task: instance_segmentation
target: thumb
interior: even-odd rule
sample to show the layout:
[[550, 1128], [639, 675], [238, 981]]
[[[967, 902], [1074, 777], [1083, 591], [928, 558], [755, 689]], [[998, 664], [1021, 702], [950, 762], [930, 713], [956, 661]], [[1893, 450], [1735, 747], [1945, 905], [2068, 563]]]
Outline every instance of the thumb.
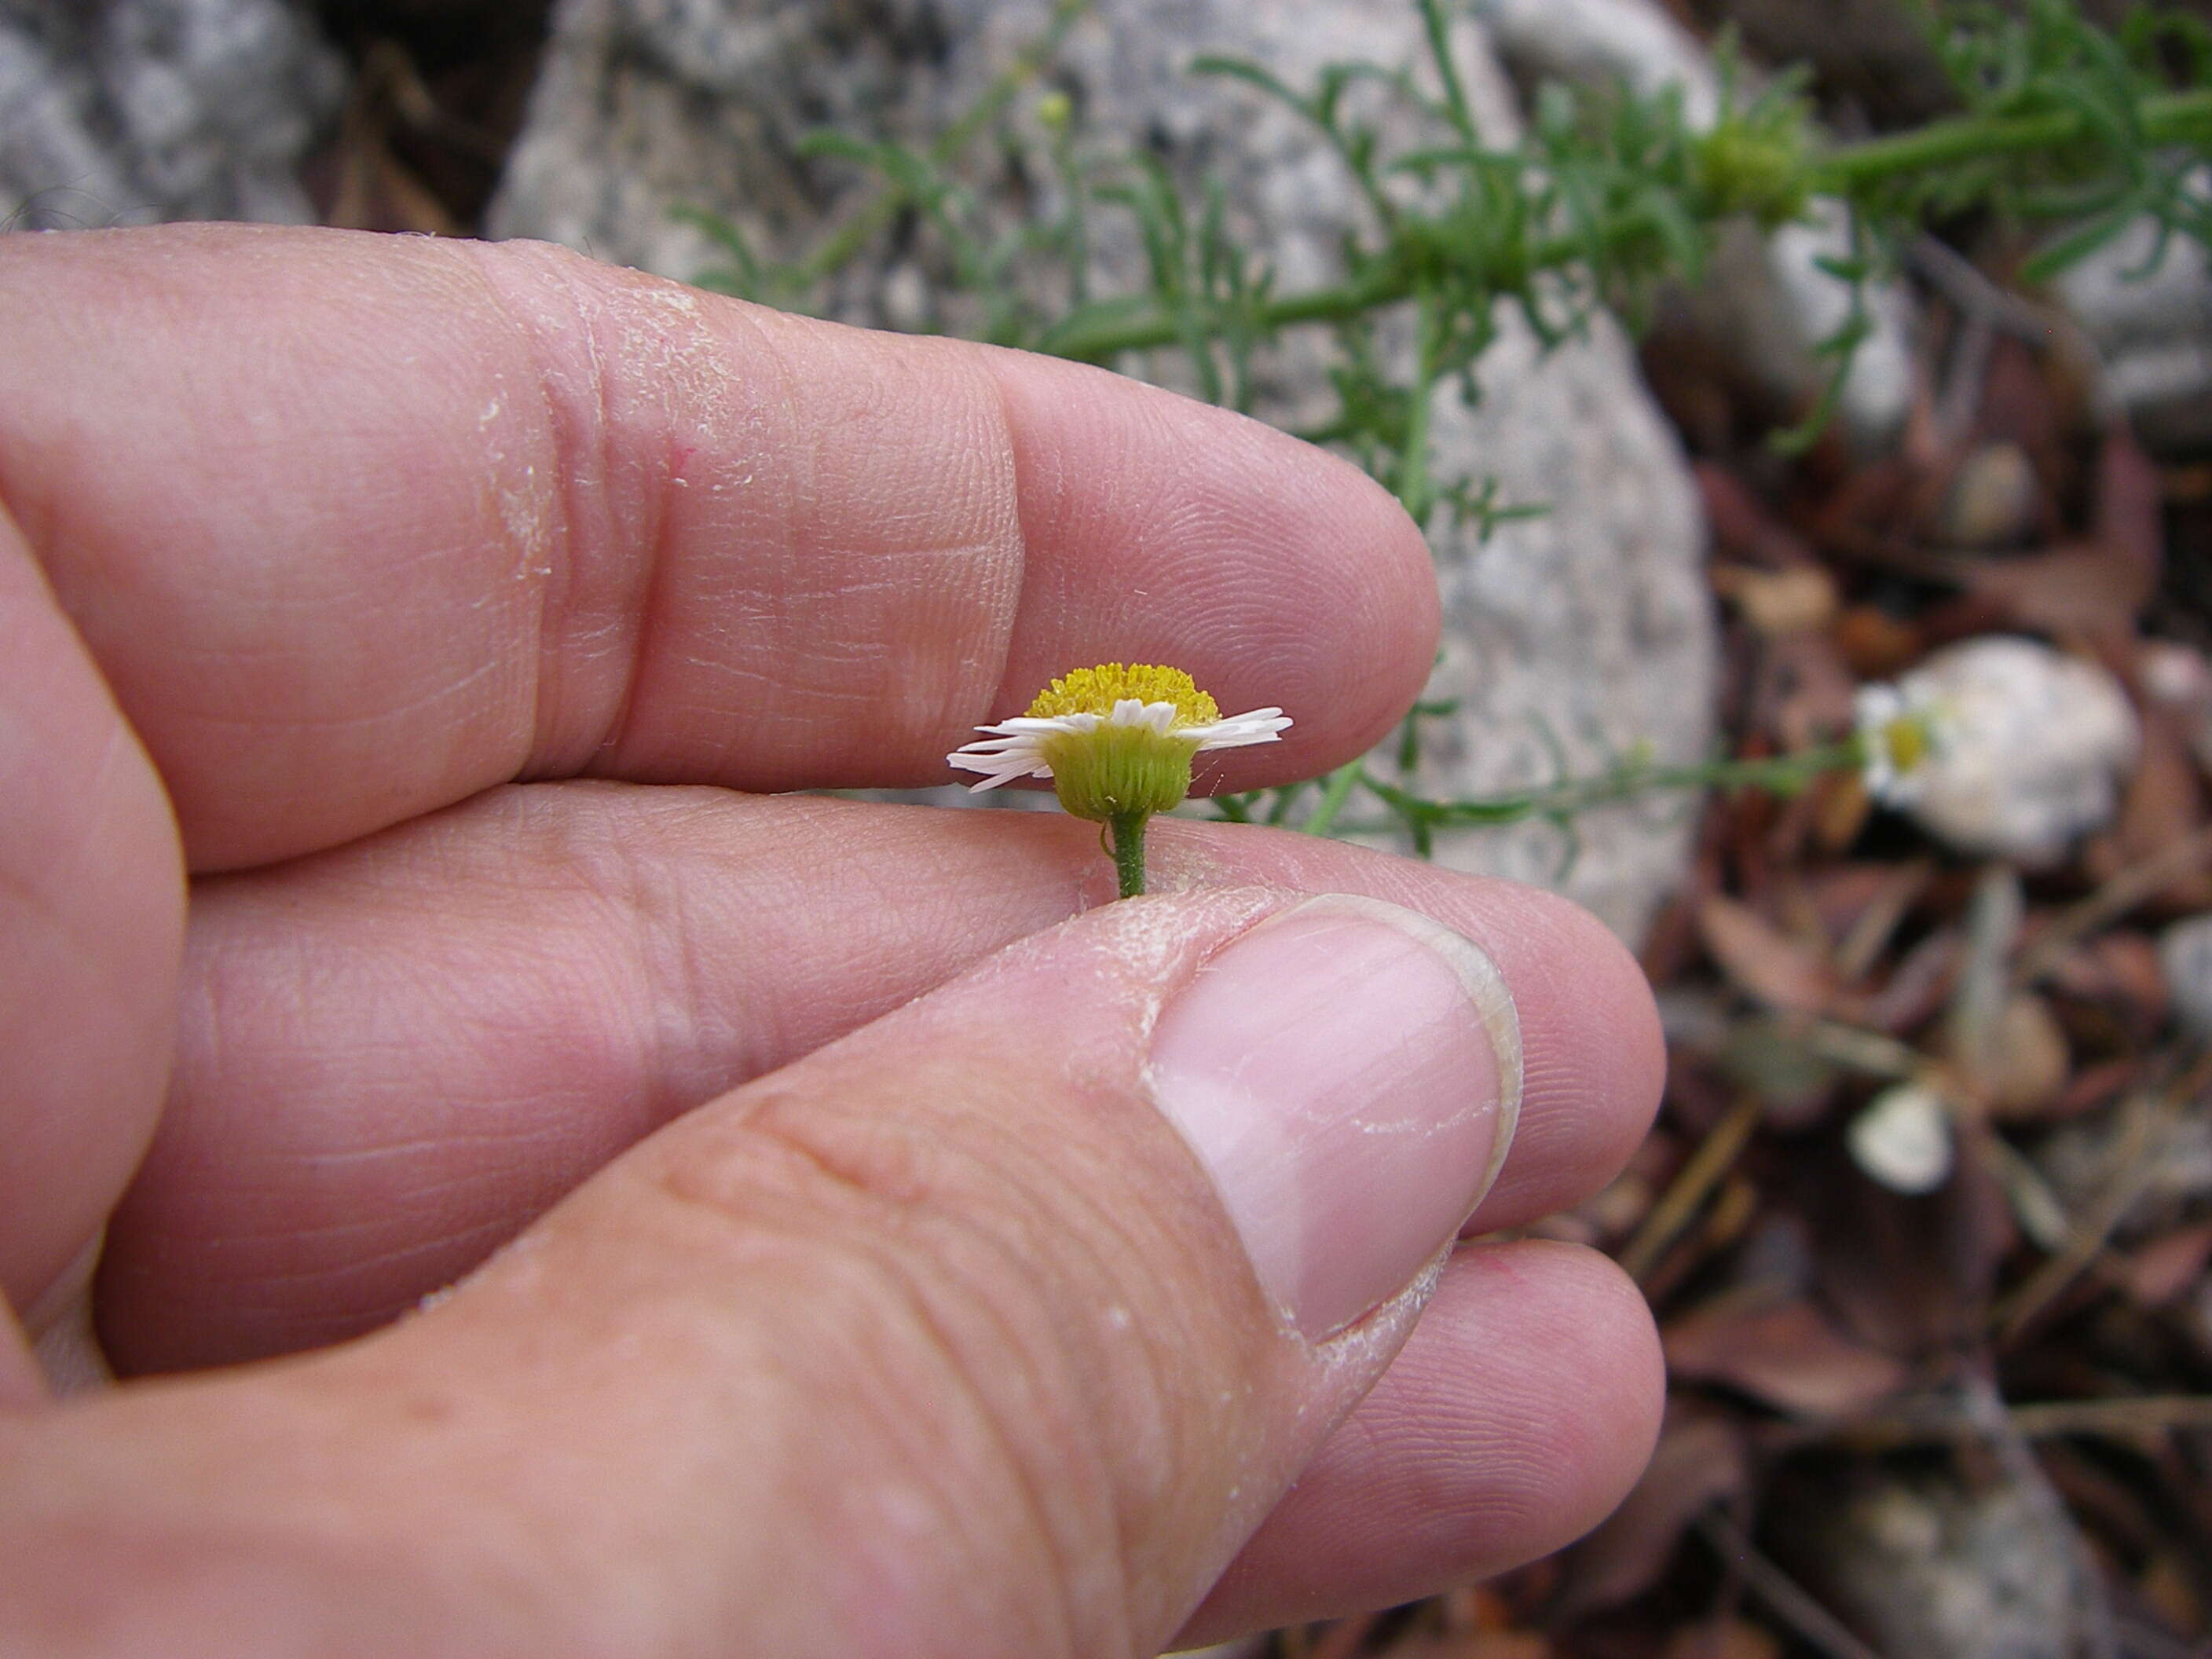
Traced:
[[1502, 1159], [1519, 1097], [1519, 1041], [1510, 999], [1487, 957], [1428, 918], [1374, 900], [1236, 890], [1118, 902], [1011, 948], [951, 984], [671, 1126], [602, 1172], [434, 1309], [353, 1348], [215, 1380], [150, 1385], [33, 1421], [0, 1447], [0, 1627], [97, 1632], [64, 1652], [564, 1655], [1151, 1653], [1169, 1638], [1407, 1334], [1436, 1263]]

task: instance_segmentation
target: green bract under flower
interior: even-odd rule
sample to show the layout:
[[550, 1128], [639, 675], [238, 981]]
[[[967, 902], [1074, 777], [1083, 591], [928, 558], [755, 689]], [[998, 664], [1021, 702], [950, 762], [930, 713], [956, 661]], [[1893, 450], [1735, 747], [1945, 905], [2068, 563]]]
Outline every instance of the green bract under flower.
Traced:
[[1024, 776], [1051, 778], [1062, 806], [1073, 816], [1100, 822], [1163, 811], [1180, 803], [1188, 793], [1193, 758], [1204, 750], [1273, 742], [1292, 721], [1274, 707], [1224, 719], [1214, 701], [1182, 671], [1161, 665], [1110, 663], [1067, 673], [1039, 694], [1024, 716], [976, 729], [988, 736], [947, 756], [950, 765], [985, 775], [972, 788], [979, 793]]

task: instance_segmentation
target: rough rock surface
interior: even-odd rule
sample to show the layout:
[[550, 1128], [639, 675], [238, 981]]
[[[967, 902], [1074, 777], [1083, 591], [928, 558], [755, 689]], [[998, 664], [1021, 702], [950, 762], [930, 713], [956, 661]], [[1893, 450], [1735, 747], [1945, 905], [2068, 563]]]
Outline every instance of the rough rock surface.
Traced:
[[2106, 392], [2126, 410], [2147, 444], [2162, 452], [2196, 453], [2212, 445], [2212, 266], [2203, 246], [2183, 234], [2171, 236], [2161, 251], [2157, 225], [2147, 219], [2055, 280], [2054, 291], [2095, 346], [2106, 367]]
[[[1811, 222], [1785, 225], [1762, 240], [1750, 227], [1725, 241], [1707, 280], [1686, 299], [1702, 331], [1733, 350], [1757, 379], [1783, 398], [1809, 398], [1825, 386], [1830, 371], [1814, 348], [1844, 323], [1852, 307], [1849, 286], [1824, 270], [1822, 262], [1850, 257], [1852, 240], [1849, 216], [1830, 202]], [[1721, 112], [1721, 74], [1703, 45], [1657, 0], [1482, 0], [1481, 8], [1510, 62], [1534, 76], [1590, 82], [1620, 82], [1644, 96], [1678, 88], [1688, 122], [1699, 130], [1712, 126]], [[1900, 289], [1877, 284], [1869, 289], [1870, 333], [1857, 349], [1841, 392], [1838, 410], [1853, 436], [1870, 449], [1885, 448], [1905, 422], [1914, 391], [1909, 313]]]
[[279, 0], [0, 0], [0, 226], [28, 230], [188, 219], [238, 219], [309, 223], [315, 216], [295, 173], [317, 131], [334, 115], [344, 87], [342, 64], [301, 15]]
[[2073, 1568], [2063, 1528], [2033, 1495], [2014, 1484], [1971, 1492], [1937, 1478], [1910, 1480], [1886, 1476], [1848, 1481], [1841, 1492], [1800, 1494], [1784, 1523], [1791, 1535], [1785, 1552], [1830, 1604], [1881, 1653], [1956, 1659], [2061, 1659], [2085, 1650], [2072, 1594]]
[[2200, 1040], [2212, 1041], [2212, 912], [2185, 917], [2169, 925], [2160, 936], [2158, 948], [2175, 1019], [2183, 1029]]
[[[1712, 734], [1713, 628], [1701, 579], [1702, 524], [1682, 460], [1615, 330], [1602, 326], [1547, 357], [1514, 327], [1481, 365], [1482, 403], [1473, 410], [1441, 389], [1435, 411], [1437, 474], [1494, 478], [1504, 502], [1545, 504], [1546, 515], [1504, 526], [1486, 545], [1439, 518], [1432, 526], [1447, 607], [1447, 642], [1431, 694], [1462, 700], [1457, 714], [1428, 722], [1425, 788], [1439, 794], [1483, 793], [1544, 780], [1561, 758], [1583, 772], [1637, 744], [1669, 761], [1700, 754]], [[817, 126], [922, 142], [969, 107], [998, 70], [1045, 33], [1048, 8], [1037, 0], [885, 0], [864, 9], [764, 0], [562, 0], [531, 117], [491, 215], [495, 234], [541, 236], [679, 277], [725, 262], [707, 239], [669, 214], [679, 204], [723, 214], [771, 254], [804, 246], [808, 228], [838, 210], [851, 172], [799, 160], [793, 146]], [[1072, 98], [1085, 141], [1151, 150], [1184, 179], [1219, 179], [1238, 232], [1273, 266], [1279, 292], [1328, 278], [1360, 205], [1331, 154], [1297, 119], [1239, 85], [1187, 76], [1188, 58], [1206, 51], [1256, 60], [1297, 86], [1333, 59], [1413, 65], [1423, 57], [1418, 15], [1399, 0], [1304, 0], [1257, 8], [1205, 0], [1106, 0], [1073, 28], [1051, 77]], [[1678, 805], [1585, 816], [1567, 889], [1633, 937], [1684, 866], [1688, 826]], [[842, 282], [831, 308], [851, 321], [908, 325], [932, 316], [936, 300], [914, 262], [873, 258]], [[1557, 830], [1536, 825], [1441, 838], [1442, 861], [1543, 881], [1560, 874], [1564, 847]], [[1297, 340], [1261, 366], [1258, 413], [1291, 423], [1326, 398], [1324, 340]], [[1456, 41], [1463, 73], [1495, 137], [1511, 131], [1513, 101], [1477, 26], [1462, 23]], [[1038, 151], [1018, 167], [988, 143], [970, 180], [1012, 224], [1025, 211], [1020, 184], [1051, 177]], [[1101, 214], [1093, 243], [1102, 291], [1134, 282], [1143, 252], [1132, 229]], [[1176, 364], [1164, 358], [1126, 366], [1176, 383]]]

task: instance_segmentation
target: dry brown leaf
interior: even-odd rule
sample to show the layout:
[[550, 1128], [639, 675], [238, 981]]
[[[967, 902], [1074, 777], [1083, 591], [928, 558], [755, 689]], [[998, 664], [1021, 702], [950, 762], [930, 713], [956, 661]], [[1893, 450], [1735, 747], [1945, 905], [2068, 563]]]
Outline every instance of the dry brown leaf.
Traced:
[[1733, 983], [1748, 995], [1784, 1012], [1817, 1013], [1825, 1010], [1836, 992], [1828, 967], [1747, 904], [1716, 894], [1705, 901], [1698, 911], [1699, 929], [1709, 951]]
[[[2094, 845], [2086, 861], [2097, 879], [2110, 879], [2124, 867], [2146, 862], [2180, 845], [2206, 823], [2205, 805], [2193, 753], [2172, 710], [2154, 705], [2140, 711], [2141, 751], [2129, 781], [2113, 832]], [[2212, 902], [2212, 881], [2201, 873], [2168, 884], [2161, 894], [2167, 902], [2196, 908]]]
[[2204, 1625], [2205, 1605], [2199, 1589], [2201, 1568], [2185, 1552], [2169, 1547], [2156, 1552], [2136, 1577], [2136, 1588], [2145, 1601], [2154, 1609], [2170, 1630], [2176, 1632], [2199, 1632]]
[[1814, 803], [1814, 835], [1820, 849], [1832, 854], [1841, 851], [1854, 843], [1871, 817], [1875, 802], [1858, 771], [1828, 774], [1816, 781], [1808, 793]]
[[[1540, 1633], [1528, 1632], [1480, 1631], [1445, 1638], [1406, 1650], [1410, 1659], [1550, 1659], [1554, 1650], [1549, 1639]], [[1401, 1650], [1395, 1649], [1389, 1650], [1395, 1655]]]
[[1722, 1382], [1795, 1416], [1844, 1419], [1863, 1413], [1894, 1394], [1905, 1382], [1905, 1369], [1892, 1358], [1841, 1334], [1808, 1300], [1759, 1291], [1724, 1294], [1667, 1323], [1662, 1334], [1670, 1371], [1679, 1379]]
[[1797, 566], [1778, 571], [1766, 571], [1746, 565], [1715, 565], [1709, 574], [1715, 591], [1734, 604], [1743, 618], [1758, 634], [1771, 638], [1827, 628], [1838, 614], [1838, 600], [1834, 580], [1818, 566]]
[[1776, 1638], [1763, 1627], [1735, 1619], [1685, 1626], [1672, 1636], [1664, 1651], [1664, 1659], [1779, 1659], [1782, 1650]]
[[1540, 1632], [1514, 1629], [1509, 1610], [1500, 1599], [1477, 1589], [1461, 1589], [1438, 1597], [1424, 1611], [1433, 1616], [1419, 1620], [1377, 1653], [1380, 1659], [1550, 1659], [1554, 1650], [1550, 1639]]
[[1726, 554], [1772, 569], [1796, 568], [1820, 569], [1813, 550], [1798, 533], [1782, 524], [1735, 474], [1712, 462], [1694, 462], [1692, 472], [1701, 495], [1714, 545]]
[[1960, 562], [1952, 567], [1968, 594], [1996, 607], [1998, 615], [2011, 625], [2049, 634], [2057, 638], [2087, 637], [2118, 642], [2133, 638], [2136, 617], [2156, 590], [2132, 558], [2104, 544], [2085, 544], [2020, 556], [1979, 558]]
[[2051, 374], [2042, 350], [2029, 348], [2021, 338], [1999, 332], [1990, 349], [1978, 406], [1981, 437], [2013, 442], [2028, 456], [2045, 489], [2046, 510], [2054, 508], [2049, 498], [2073, 483], [2079, 469], [2073, 463], [2069, 435], [2076, 427], [2080, 411], [2069, 408], [2065, 388]]
[[[2030, 992], [2014, 995], [1998, 1015], [1980, 1073], [1973, 1078], [1992, 1112], [2000, 1117], [2030, 1118], [2048, 1115], [2060, 1100], [2070, 1072], [2071, 1058], [2067, 1039], [2046, 1002]], [[1954, 1051], [1953, 1059], [1963, 1062], [1966, 1057]]]
[[1928, 643], [1920, 629], [1891, 616], [1874, 605], [1860, 605], [1849, 607], [1839, 618], [1832, 635], [1840, 654], [1857, 676], [1869, 680], [1890, 678], [1901, 672], [1924, 653]]
[[1918, 1028], [1949, 1002], [1965, 958], [1965, 943], [1960, 930], [1954, 927], [1929, 933], [1907, 951], [1881, 988], [1866, 999], [1856, 1021], [1894, 1036]]
[[2155, 587], [2165, 556], [2164, 479], [2123, 423], [2111, 427], [2099, 453], [2092, 533], [2136, 569], [2144, 586]]
[[1669, 1420], [1642, 1479], [1612, 1516], [1571, 1552], [1556, 1610], [1562, 1620], [1619, 1605], [1658, 1583], [1686, 1532], [1700, 1513], [1717, 1500], [1740, 1495], [1747, 1489], [1748, 1470], [1741, 1434], [1733, 1425], [1716, 1418], [1680, 1416], [1670, 1406]]
[[2049, 986], [2071, 998], [2101, 1006], [2119, 1018], [2128, 1030], [2146, 1036], [2163, 1024], [2168, 1007], [2167, 985], [2155, 943], [2143, 933], [2124, 930], [2105, 933], [2070, 947], [2052, 963], [2046, 975]]
[[2140, 1058], [2130, 1055], [2081, 1067], [2074, 1075], [2059, 1099], [2047, 1115], [2053, 1119], [2072, 1118], [2112, 1103], [2127, 1090], [2137, 1085], [2144, 1072]]
[[2129, 1297], [2140, 1306], [2155, 1308], [2169, 1303], [2194, 1284], [2212, 1258], [2212, 1220], [2177, 1228], [2142, 1246], [2125, 1259], [2121, 1279]]

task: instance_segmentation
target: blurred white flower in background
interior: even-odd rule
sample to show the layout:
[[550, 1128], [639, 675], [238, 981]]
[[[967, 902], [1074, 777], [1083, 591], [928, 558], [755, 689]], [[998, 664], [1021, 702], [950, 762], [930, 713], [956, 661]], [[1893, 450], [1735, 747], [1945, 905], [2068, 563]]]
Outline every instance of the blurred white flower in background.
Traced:
[[1930, 759], [1951, 741], [1950, 720], [1947, 713], [1923, 688], [1909, 690], [1903, 683], [1866, 685], [1856, 693], [1854, 707], [1856, 734], [1862, 750], [1862, 776], [1868, 792], [1883, 805], [1901, 809], [1912, 804], [1924, 791]]
[[1964, 852], [2008, 858], [2029, 866], [2055, 861], [2075, 840], [2110, 823], [2140, 749], [2140, 728], [2124, 690], [2108, 671], [2030, 639], [1990, 635], [1945, 647], [1896, 682], [1862, 689], [1856, 712], [1867, 787], [1882, 803], [1906, 811], [1928, 832]]

